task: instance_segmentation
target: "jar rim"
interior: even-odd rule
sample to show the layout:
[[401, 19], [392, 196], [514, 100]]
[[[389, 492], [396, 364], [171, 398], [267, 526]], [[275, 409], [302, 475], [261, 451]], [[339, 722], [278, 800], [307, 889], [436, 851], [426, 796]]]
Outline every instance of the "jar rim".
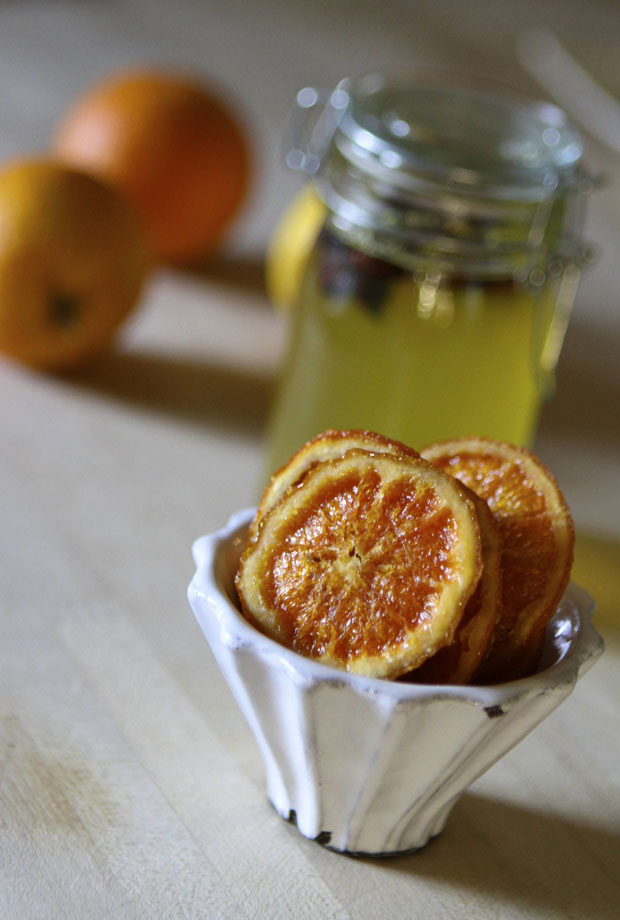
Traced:
[[369, 74], [344, 78], [330, 94], [308, 88], [298, 93], [298, 107], [305, 112], [287, 163], [312, 175], [317, 192], [327, 206], [340, 233], [364, 242], [364, 247], [391, 249], [402, 263], [437, 257], [448, 263], [469, 265], [473, 272], [483, 263], [490, 274], [508, 273], [578, 251], [584, 211], [582, 200], [593, 183], [582, 167], [583, 141], [562, 110], [554, 104], [528, 98], [496, 82], [438, 71], [418, 70], [400, 75]]
[[439, 183], [456, 195], [502, 201], [539, 201], [553, 194], [559, 185], [573, 179], [583, 156], [583, 141], [562, 110], [554, 104], [518, 95], [497, 84], [434, 71], [421, 71], [411, 75], [389, 76], [373, 73], [342, 80], [331, 95], [329, 105], [337, 105], [340, 113], [330, 144], [355, 168], [394, 186], [394, 191], [431, 183]]

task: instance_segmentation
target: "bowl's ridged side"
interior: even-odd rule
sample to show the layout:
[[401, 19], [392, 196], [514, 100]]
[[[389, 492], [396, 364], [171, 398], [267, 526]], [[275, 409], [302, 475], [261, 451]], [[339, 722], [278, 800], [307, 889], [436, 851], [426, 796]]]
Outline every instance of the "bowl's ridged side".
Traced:
[[436, 698], [421, 705], [416, 701], [399, 702], [379, 695], [360, 695], [343, 685], [325, 684], [310, 688], [268, 667], [261, 672], [262, 663], [252, 659], [251, 650], [220, 663], [256, 737], [264, 757], [269, 798], [280, 814], [289, 819], [293, 815], [303, 835], [320, 839], [335, 849], [363, 853], [396, 852], [421, 847], [441, 829], [457, 796], [561, 702], [570, 690], [570, 686], [560, 687], [539, 698], [518, 700], [502, 715], [490, 715], [481, 707], [465, 700]]
[[426, 687], [369, 680], [340, 673], [300, 658], [257, 633], [241, 616], [235, 602], [233, 580], [249, 515], [245, 512], [233, 518], [226, 530], [198, 541], [193, 548], [198, 568], [189, 590], [191, 606], [224, 675], [258, 743], [265, 765], [269, 798], [281, 816], [295, 821], [303, 834], [339, 850], [357, 853], [384, 854], [419, 848], [442, 829], [458, 796], [567, 697], [581, 672], [587, 670], [602, 651], [602, 641], [591, 625], [592, 602], [586, 593], [571, 585], [549, 630], [547, 646], [550, 666], [532, 678], [492, 687]]
[[[384, 842], [385, 851], [396, 851], [421, 846], [442, 830], [450, 811], [460, 794], [524, 737], [533, 728], [549, 714], [570, 693], [571, 685], [550, 691], [542, 697], [536, 698], [526, 695], [503, 708], [502, 713], [488, 713], [483, 706], [470, 706], [463, 700], [450, 700], [447, 705], [451, 710], [448, 718], [439, 711], [434, 710], [440, 731], [451, 733], [455, 743], [444, 747], [442, 760], [435, 751], [431, 768], [427, 773], [421, 795], [415, 797], [394, 823]], [[413, 722], [409, 727], [412, 732], [398, 755], [403, 759], [414, 763], [421, 745], [433, 744], [433, 738], [422, 730], [416, 737]]]

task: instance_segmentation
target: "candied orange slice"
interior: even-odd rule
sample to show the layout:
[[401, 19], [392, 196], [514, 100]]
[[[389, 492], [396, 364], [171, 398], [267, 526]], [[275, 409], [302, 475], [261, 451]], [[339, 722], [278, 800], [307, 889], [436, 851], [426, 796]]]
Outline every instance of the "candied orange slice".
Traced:
[[500, 567], [501, 545], [499, 530], [494, 518], [485, 501], [476, 496], [471, 490], [467, 491], [474, 504], [480, 528], [482, 552], [482, 575], [473, 594], [468, 601], [456, 631], [452, 644], [441, 649], [418, 668], [409, 674], [403, 676], [403, 680], [419, 683], [467, 684], [473, 682], [481, 668], [491, 644], [493, 634], [501, 613], [501, 578]]
[[496, 520], [501, 536], [502, 612], [482, 674], [483, 679], [490, 681], [511, 679], [527, 673], [535, 665], [542, 643], [545, 627], [554, 613], [568, 582], [573, 555], [574, 531], [570, 513], [555, 479], [538, 458], [525, 449], [481, 438], [465, 438], [432, 445], [421, 453], [445, 472], [451, 473], [486, 501]]
[[292, 456], [290, 460], [273, 474], [261, 497], [255, 517], [250, 526], [249, 537], [255, 540], [262, 518], [280, 499], [288, 489], [299, 481], [308, 469], [317, 463], [343, 456], [347, 451], [357, 448], [372, 452], [418, 457], [418, 452], [400, 442], [391, 440], [375, 432], [364, 430], [339, 430], [329, 429], [316, 436], [305, 444]]
[[353, 449], [337, 459], [322, 461], [309, 468], [299, 486], [288, 490], [264, 517], [255, 541], [250, 541], [242, 556], [235, 584], [245, 616], [270, 637], [301, 654], [342, 669], [374, 677], [395, 677], [418, 665], [444, 645], [451, 643], [467, 602], [479, 580], [482, 565], [479, 526], [471, 500], [457, 482], [420, 458]]

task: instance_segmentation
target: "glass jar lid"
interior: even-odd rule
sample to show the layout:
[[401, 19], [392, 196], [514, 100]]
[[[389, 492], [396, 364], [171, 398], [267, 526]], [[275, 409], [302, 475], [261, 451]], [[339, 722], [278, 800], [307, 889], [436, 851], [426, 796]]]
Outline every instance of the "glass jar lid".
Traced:
[[336, 93], [342, 107], [344, 92], [348, 97], [348, 105], [344, 108], [332, 141], [350, 160], [369, 172], [389, 171], [396, 183], [408, 187], [423, 180], [440, 181], [466, 194], [502, 199], [538, 201], [573, 172], [581, 160], [584, 148], [579, 134], [568, 122], [562, 110], [548, 103], [516, 101], [492, 91], [420, 82], [413, 86], [397, 82], [388, 82], [384, 76], [372, 74], [355, 81], [344, 81]]
[[359, 246], [377, 252], [390, 247], [401, 262], [448, 261], [452, 267], [505, 275], [577, 246], [581, 211], [577, 204], [584, 189], [582, 139], [560, 108], [549, 103], [519, 100], [494, 88], [471, 86], [419, 74], [413, 79], [391, 79], [376, 73], [357, 78], [343, 80], [324, 102], [316, 91], [307, 89], [298, 94], [298, 105], [308, 114], [287, 157], [289, 165], [313, 174], [318, 191], [330, 209], [336, 228], [357, 238]]

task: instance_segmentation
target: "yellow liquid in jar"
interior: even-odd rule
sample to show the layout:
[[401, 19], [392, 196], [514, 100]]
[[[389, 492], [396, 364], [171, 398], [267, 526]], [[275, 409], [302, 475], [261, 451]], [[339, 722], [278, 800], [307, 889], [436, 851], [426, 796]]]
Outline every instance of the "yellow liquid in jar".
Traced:
[[481, 283], [440, 281], [417, 283], [411, 274], [401, 271], [385, 285], [380, 305], [369, 305], [357, 290], [353, 296], [329, 293], [320, 282], [316, 261], [309, 269], [294, 325], [291, 346], [274, 412], [267, 457], [269, 473], [279, 467], [307, 440], [326, 428], [367, 428], [419, 448], [433, 441], [467, 435], [482, 435], [519, 444], [532, 443], [544, 394], [551, 384], [553, 368], [548, 367], [549, 343], [559, 350], [554, 320], [559, 282], [548, 282], [535, 292], [512, 282]]

